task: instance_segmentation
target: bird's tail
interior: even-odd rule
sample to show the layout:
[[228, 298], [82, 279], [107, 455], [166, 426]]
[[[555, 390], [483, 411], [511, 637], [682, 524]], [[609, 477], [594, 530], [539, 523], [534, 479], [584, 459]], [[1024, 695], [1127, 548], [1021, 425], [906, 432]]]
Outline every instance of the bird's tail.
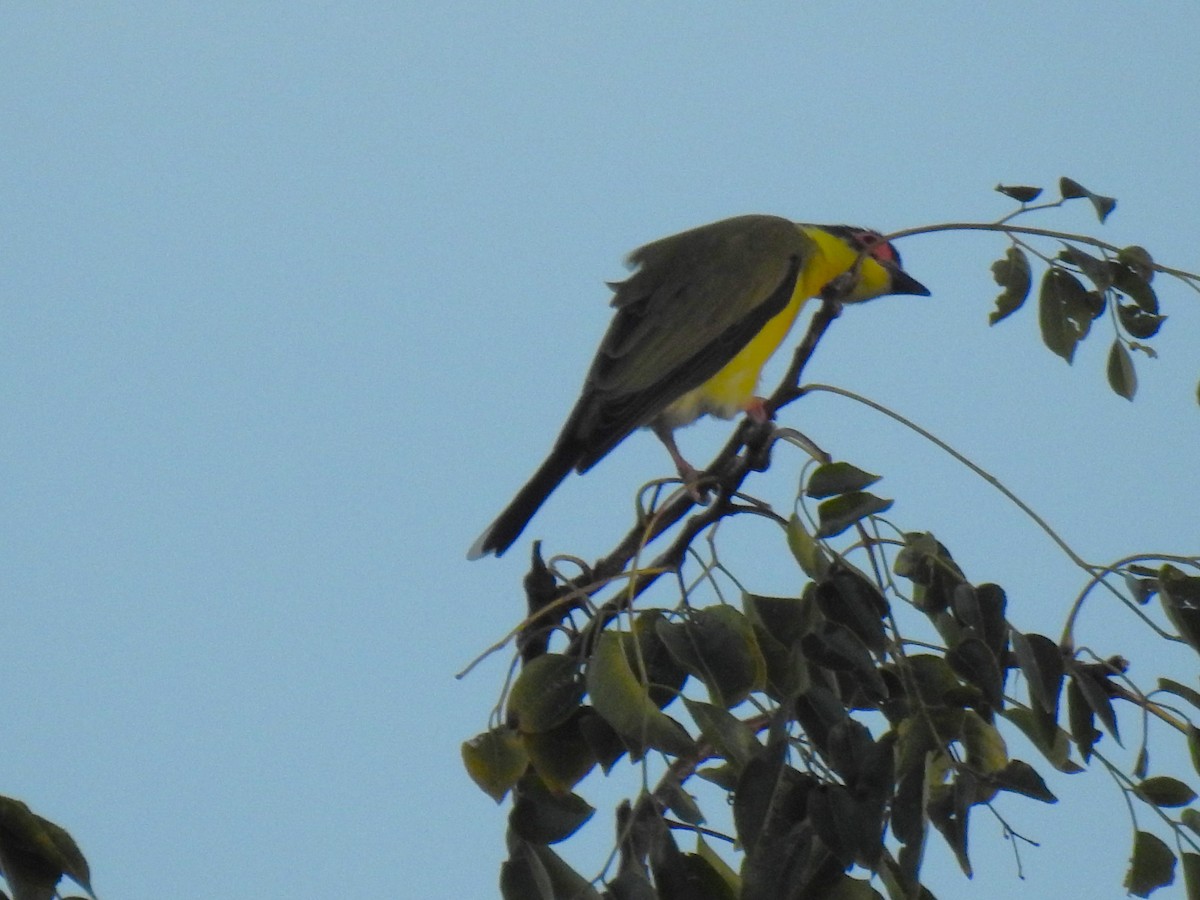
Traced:
[[470, 561], [492, 553], [499, 557], [511, 546], [540, 507], [559, 484], [575, 466], [578, 454], [571, 446], [561, 446], [555, 448], [535, 473], [493, 523], [484, 531], [470, 549], [467, 556]]

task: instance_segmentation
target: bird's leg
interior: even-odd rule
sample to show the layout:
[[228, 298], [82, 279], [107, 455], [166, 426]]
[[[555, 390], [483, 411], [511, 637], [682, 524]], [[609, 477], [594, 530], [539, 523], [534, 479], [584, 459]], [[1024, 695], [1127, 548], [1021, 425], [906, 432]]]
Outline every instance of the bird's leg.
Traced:
[[673, 435], [673, 430], [668, 426], [660, 422], [656, 422], [651, 426], [654, 433], [665, 446], [673, 461], [684, 485], [693, 498], [698, 502], [703, 502], [704, 496], [698, 485], [702, 474], [684, 459], [678, 448]]
[[[758, 471], [765, 471], [769, 461], [769, 452], [774, 440], [767, 438], [770, 432], [778, 433], [778, 429], [773, 426], [773, 415], [767, 408], [765, 399], [754, 395], [742, 408], [752, 426], [752, 430], [748, 432], [744, 442], [754, 469]], [[757, 434], [763, 435], [761, 440], [755, 436]]]

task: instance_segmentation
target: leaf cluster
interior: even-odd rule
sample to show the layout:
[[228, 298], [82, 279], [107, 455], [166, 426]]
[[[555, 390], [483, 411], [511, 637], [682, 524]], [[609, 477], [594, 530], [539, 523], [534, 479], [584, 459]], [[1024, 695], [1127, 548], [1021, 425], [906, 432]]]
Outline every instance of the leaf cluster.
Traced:
[[[1109, 313], [1114, 333], [1106, 364], [1107, 381], [1114, 392], [1131, 401], [1137, 390], [1137, 378], [1131, 350], [1152, 358], [1157, 354], [1148, 342], [1158, 334], [1167, 317], [1160, 312], [1159, 300], [1152, 283], [1156, 272], [1162, 270], [1144, 247], [1133, 245], [1118, 249], [1085, 236], [1059, 235], [1061, 246], [1056, 255], [1043, 254], [1030, 244], [1027, 230], [1008, 230], [1011, 243], [1004, 256], [991, 265], [994, 280], [1002, 288], [988, 321], [994, 325], [1021, 309], [1033, 290], [1032, 254], [1046, 265], [1037, 290], [1039, 325], [1044, 346], [1071, 364], [1078, 346], [1091, 332], [1094, 321]], [[1059, 183], [1060, 200], [1031, 207], [1026, 205], [1043, 195], [1040, 187], [998, 185], [997, 191], [1022, 203], [1022, 208], [996, 225], [1001, 231], [1012, 218], [1076, 199], [1089, 199], [1102, 223], [1115, 208], [1116, 199], [1091, 192], [1074, 180], [1063, 177]], [[1195, 287], [1194, 277], [1171, 272]]]
[[[796, 597], [742, 596], [741, 603], [695, 607], [687, 596], [673, 609], [651, 608], [580, 626], [563, 652], [548, 652], [527, 662], [507, 695], [505, 721], [463, 745], [467, 771], [497, 802], [510, 795], [509, 848], [500, 884], [506, 897], [614, 897], [765, 898], [931, 896], [919, 877], [931, 835], [939, 835], [969, 876], [971, 813], [1005, 793], [1053, 804], [1057, 800], [1033, 764], [1011, 756], [1002, 731], [1012, 727], [1026, 735], [1051, 767], [1066, 773], [1084, 772], [1104, 734], [1121, 742], [1116, 706], [1122, 702], [1162, 710], [1153, 701], [1122, 686], [1123, 660], [1091, 661], [1078, 650], [1012, 627], [1002, 587], [970, 582], [944, 545], [928, 533], [907, 533], [889, 541], [865, 536], [886, 501], [865, 491], [878, 478], [843, 462], [815, 469], [805, 495], [820, 505], [811, 531], [797, 514], [783, 525], [789, 549], [808, 583]], [[594, 879], [576, 872], [551, 848], [585, 826], [596, 811], [576, 790], [593, 770], [611, 774], [624, 760], [644, 766], [658, 758], [664, 772], [619, 810], [613, 864]], [[1156, 595], [1189, 643], [1200, 638], [1200, 578], [1167, 564], [1152, 574], [1142, 565], [1127, 573], [1144, 601]], [[1127, 887], [1142, 896], [1172, 879], [1176, 855], [1157, 835], [1138, 829]], [[1137, 770], [1120, 782], [1131, 798], [1160, 810], [1188, 807], [1196, 795], [1178, 779]], [[713, 832], [701, 801], [702, 783], [724, 796], [733, 813], [730, 833]], [[828, 537], [855, 528], [871, 565], [864, 571], [832, 548]], [[905, 637], [896, 621], [905, 608], [920, 615], [940, 635], [940, 645]], [[739, 849], [736, 870], [707, 844], [715, 834]], [[1200, 815], [1189, 808], [1170, 828], [1183, 835]], [[1191, 851], [1183, 851], [1184, 873], [1200, 874]], [[1187, 734], [1200, 761], [1200, 731], [1187, 724]], [[1173, 683], [1177, 695], [1200, 704], [1200, 694]]]

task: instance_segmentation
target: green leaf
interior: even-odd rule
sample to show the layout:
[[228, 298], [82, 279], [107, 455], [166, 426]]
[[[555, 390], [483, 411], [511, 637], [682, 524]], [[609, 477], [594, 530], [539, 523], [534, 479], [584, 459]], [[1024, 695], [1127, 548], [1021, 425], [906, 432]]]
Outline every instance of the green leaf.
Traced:
[[1150, 277], [1153, 273], [1152, 269], [1148, 271], [1136, 266], [1118, 261], [1110, 265], [1113, 288], [1133, 301], [1136, 309], [1147, 315], [1157, 316], [1159, 312], [1159, 304], [1156, 293], [1151, 285]]
[[1050, 350], [1070, 363], [1073, 359], [1076, 346], [1089, 332], [1091, 322], [1103, 311], [1104, 301], [1102, 296], [1088, 291], [1074, 275], [1059, 267], [1053, 266], [1047, 270], [1042, 280], [1039, 293], [1039, 321], [1043, 342]]
[[1160, 591], [1169, 591], [1173, 603], [1200, 608], [1200, 576], [1191, 576], [1187, 575], [1173, 565], [1167, 564], [1159, 568], [1158, 576]]
[[1187, 726], [1187, 740], [1189, 752], [1194, 769], [1200, 774], [1200, 729], [1189, 723]]
[[1007, 186], [999, 183], [995, 188], [996, 191], [1023, 204], [1031, 202], [1041, 195], [1043, 189], [1039, 187], [1020, 185]]
[[875, 890], [868, 881], [853, 878], [848, 875], [844, 875], [829, 888], [822, 891], [820, 900], [883, 900], [882, 895]]
[[1133, 789], [1136, 795], [1148, 803], [1157, 807], [1175, 808], [1189, 805], [1198, 796], [1191, 788], [1180, 780], [1167, 776], [1157, 776], [1146, 779], [1135, 785]]
[[1072, 199], [1086, 197], [1092, 204], [1100, 221], [1104, 222], [1109, 214], [1115, 209], [1116, 199], [1093, 193], [1074, 180], [1064, 177], [1059, 182], [1060, 192], [1063, 199]]
[[888, 690], [866, 645], [847, 626], [834, 622], [827, 622], [820, 631], [808, 634], [800, 641], [803, 652], [814, 662], [828, 669], [858, 676], [857, 684], [868, 696], [880, 700], [888, 695]]
[[806, 818], [808, 797], [817, 780], [811, 776], [800, 772], [784, 763], [785, 746], [768, 746], [744, 768], [733, 795], [733, 816], [738, 838], [749, 853], [757, 852], [760, 838], [769, 844], [773, 837], [777, 840], [785, 834], [792, 824]]
[[[821, 751], [829, 765], [845, 784], [853, 787], [854, 797], [858, 803], [883, 808], [891, 795], [896, 759], [895, 734], [876, 742], [865, 725], [847, 716], [828, 729]], [[869, 819], [865, 824], [876, 832], [871, 841], [877, 841], [882, 823], [877, 822], [871, 827]]]
[[1110, 213], [1115, 209], [1117, 202], [1115, 198], [1099, 195], [1091, 195], [1089, 199], [1096, 211], [1099, 221], [1104, 222]]
[[743, 606], [754, 629], [757, 644], [763, 656], [766, 667], [767, 682], [765, 689], [769, 695], [778, 700], [793, 698], [808, 688], [811, 678], [808, 666], [799, 650], [799, 642], [803, 635], [820, 625], [823, 618], [813, 598], [815, 591], [810, 583], [802, 597], [779, 598], [746, 594], [743, 598]]
[[761, 746], [749, 726], [726, 710], [718, 706], [684, 698], [684, 702], [701, 732], [702, 738], [739, 770], [746, 765], [755, 754], [761, 750]]
[[1023, 634], [1014, 629], [1011, 633], [1012, 646], [1019, 665], [1028, 682], [1031, 701], [1036, 703], [1047, 713], [1053, 716], [1057, 710], [1059, 694], [1064, 673], [1062, 654], [1057, 645], [1047, 637], [1035, 633]]
[[995, 300], [996, 308], [989, 316], [989, 324], [993, 325], [1010, 315], [1022, 306], [1027, 298], [1032, 285], [1031, 270], [1027, 255], [1020, 247], [1010, 246], [1006, 252], [1005, 256], [992, 264], [991, 269], [995, 282], [1004, 289]]
[[1118, 251], [1117, 260], [1147, 282], [1152, 281], [1155, 273], [1153, 258], [1145, 248], [1135, 245], [1130, 245]]
[[[656, 890], [653, 896], [665, 898], [685, 897], [697, 900], [737, 900], [719, 872], [699, 854], [681, 853], [670, 831], [661, 820], [648, 819], [643, 827], [648, 832], [647, 855], [653, 874]], [[614, 892], [617, 897], [625, 897], [621, 892]]]
[[902, 664], [908, 673], [901, 680], [913, 686], [923, 705], [934, 707], [962, 707], [962, 694], [964, 689], [947, 659], [935, 654], [911, 653], [904, 658]]
[[1118, 303], [1116, 308], [1121, 327], [1132, 337], [1139, 340], [1147, 340], [1155, 336], [1161, 328], [1167, 317], [1163, 315], [1151, 314], [1134, 305]]
[[890, 898], [904, 898], [904, 900], [936, 900], [928, 889], [916, 882], [923, 849], [923, 831], [920, 840], [914, 839], [914, 843], [907, 843], [902, 847], [898, 858], [885, 857], [877, 873]]
[[798, 514], [793, 513], [789, 520], [786, 531], [788, 546], [804, 573], [814, 579], [822, 577], [829, 564], [829, 557], [822, 545], [809, 534]]
[[582, 710], [573, 719], [550, 731], [522, 735], [523, 743], [533, 768], [551, 790], [560, 793], [567, 793], [592, 770], [597, 761], [597, 756], [579, 726], [585, 714]]
[[1050, 791], [1045, 782], [1033, 767], [1021, 760], [1012, 760], [1003, 770], [994, 774], [992, 780], [1000, 789], [1021, 794], [1046, 803], [1057, 803], [1057, 797]]
[[946, 655], [946, 661], [958, 676], [979, 689], [992, 709], [1001, 709], [1004, 703], [1003, 688], [1003, 676], [996, 658], [990, 648], [979, 637], [969, 636], [953, 647]]
[[548, 653], [531, 660], [524, 665], [509, 695], [507, 707], [509, 723], [526, 734], [548, 731], [568, 720], [580, 706], [584, 691], [582, 680], [579, 676], [579, 661], [574, 657], [561, 654]]
[[[925, 532], [913, 532], [904, 534], [904, 545], [897, 554], [893, 566], [894, 573], [920, 584], [928, 584], [932, 579], [935, 568], [941, 560], [943, 548], [932, 533]], [[948, 558], [948, 553], [944, 554]]]
[[763, 687], [766, 680], [766, 663], [749, 620], [735, 607], [722, 604], [691, 612], [685, 620], [677, 623], [662, 621], [658, 623], [657, 633], [677, 663], [704, 683], [713, 702], [728, 708], [745, 700], [750, 693]]
[[704, 780], [716, 785], [728, 793], [732, 793], [736, 787], [739, 771], [729, 764], [721, 764], [723, 765], [703, 767], [697, 770], [696, 775]]
[[1134, 777], [1139, 780], [1146, 779], [1149, 765], [1149, 752], [1144, 742], [1135, 758], [1135, 762], [1132, 770]]
[[469, 776], [485, 793], [499, 803], [524, 773], [528, 763], [527, 753], [518, 733], [509, 727], [501, 726], [478, 735], [461, 745], [461, 756]]
[[56, 887], [64, 873], [76, 881], [92, 897], [87, 863], [74, 841], [65, 830], [46, 819], [33, 813], [24, 802], [0, 795], [0, 870], [15, 900], [47, 900], [58, 895]]
[[[900, 723], [898, 747], [900, 754], [897, 775], [897, 789], [892, 804], [892, 830], [896, 838], [904, 844], [918, 845], [923, 841], [927, 825], [926, 792], [926, 781], [927, 768], [925, 763], [930, 751], [922, 749], [932, 742], [927, 727], [913, 719], [906, 719]], [[914, 746], [906, 747], [910, 743]]]
[[1187, 900], [1200, 900], [1200, 854], [1184, 851], [1181, 855], [1186, 889]]
[[1156, 573], [1154, 570], [1147, 570], [1142, 566], [1131, 565], [1123, 571], [1122, 576], [1125, 586], [1134, 601], [1140, 605], [1146, 605], [1157, 591], [1158, 587], [1155, 577]]
[[661, 779], [655, 791], [656, 799], [662, 802], [682, 821], [690, 825], [697, 826], [702, 825], [705, 821], [705, 817], [696, 802], [694, 797], [686, 791], [677, 777], [672, 776]]
[[650, 697], [647, 685], [639, 678], [626, 655], [626, 643], [618, 632], [606, 631], [601, 636], [587, 664], [586, 684], [594, 709], [623, 737], [640, 745], [648, 745], [671, 755], [682, 756], [691, 753], [694, 746], [690, 737], [680, 725], [660, 710]]
[[886, 633], [884, 621], [889, 611], [887, 602], [879, 588], [868, 578], [848, 564], [839, 561], [831, 566], [828, 575], [816, 587], [815, 594], [817, 605], [827, 619], [843, 624], [856, 634], [872, 652], [882, 655], [886, 647]]
[[[725, 881], [721, 873], [705, 858], [697, 854], [677, 853], [659, 856], [654, 868], [655, 880], [658, 887], [657, 897], [685, 897], [696, 900], [737, 900], [737, 895]], [[652, 854], [652, 860], [657, 858]]]
[[1170, 693], [1174, 694], [1185, 700], [1200, 710], [1200, 691], [1195, 690], [1169, 678], [1158, 678], [1158, 689]]
[[605, 774], [609, 773], [618, 761], [628, 750], [626, 744], [612, 726], [590, 706], [586, 706], [581, 709], [577, 723], [580, 734], [601, 766]]
[[1187, 575], [1173, 565], [1167, 564], [1160, 568], [1158, 578], [1160, 600], [1168, 617], [1179, 631], [1179, 635], [1195, 650], [1200, 651], [1200, 577]]
[[881, 498], [868, 492], [850, 492], [824, 501], [818, 505], [818, 525], [817, 538], [827, 538], [837, 536], [867, 516], [883, 513], [893, 505], [893, 501]]
[[[1126, 333], [1139, 341], [1149, 340], [1157, 335], [1168, 316], [1148, 313], [1136, 306], [1118, 303], [1116, 307], [1119, 322]], [[1156, 358], [1156, 353], [1146, 346], [1134, 342], [1130, 347], [1140, 350], [1152, 358]]]
[[1090, 760], [1093, 747], [1102, 734], [1094, 726], [1094, 712], [1079, 686], [1077, 679], [1072, 678], [1067, 684], [1068, 718], [1070, 732], [1082, 759], [1085, 763]]
[[574, 900], [600, 900], [601, 896], [586, 878], [573, 870], [550, 847], [530, 843], [519, 839], [512, 839], [510, 843], [510, 858], [501, 865], [501, 895], [504, 900], [555, 900], [568, 897]]
[[809, 796], [807, 813], [814, 831], [843, 867], [851, 865], [858, 854], [859, 846], [858, 838], [865, 824], [860, 821], [862, 814], [845, 787], [835, 784], [820, 784]]
[[882, 477], [867, 472], [845, 462], [833, 462], [816, 467], [809, 479], [806, 489], [807, 496], [814, 499], [823, 499], [833, 496], [862, 490], [879, 481]]
[[1064, 199], [1076, 199], [1088, 196], [1089, 191], [1081, 185], [1073, 180], [1065, 177], [1061, 177], [1059, 183], [1060, 196]]
[[1083, 770], [1069, 758], [1070, 748], [1070, 738], [1064, 730], [1058, 727], [1053, 717], [1038, 708], [1009, 708], [999, 713], [1019, 728], [1055, 768], [1068, 774], [1074, 774]]
[[589, 820], [596, 810], [580, 796], [572, 793], [563, 795], [551, 791], [536, 775], [528, 774], [520, 779], [513, 791], [513, 806], [509, 816], [509, 825], [515, 835], [534, 844], [547, 844], [560, 842], [571, 836]]
[[555, 900], [555, 893], [549, 875], [526, 841], [515, 841], [510, 858], [501, 865], [500, 876], [500, 888], [502, 900]]
[[95, 897], [90, 884], [90, 873], [88, 864], [71, 835], [64, 828], [34, 813], [34, 818], [49, 841], [58, 850], [58, 864], [62, 867], [63, 873], [83, 888], [91, 897]]
[[1105, 260], [1091, 255], [1074, 245], [1066, 243], [1058, 258], [1077, 267], [1082, 274], [1092, 282], [1096, 290], [1102, 292], [1107, 290], [1113, 284], [1113, 276], [1111, 272], [1109, 263]]
[[[1005, 618], [1006, 600], [1005, 592], [999, 585], [988, 583], [974, 586], [964, 581], [954, 586], [951, 596], [951, 610], [959, 623], [970, 629], [970, 633], [983, 642], [992, 655], [993, 664], [998, 665], [997, 661], [1005, 656], [1009, 639], [1009, 625]], [[998, 708], [1001, 703], [992, 703]], [[1001, 674], [1001, 687], [1004, 678]]]
[[1003, 738], [994, 726], [986, 722], [973, 710], [967, 710], [964, 717], [961, 741], [967, 752], [966, 762], [974, 771], [986, 775], [991, 775], [1005, 769], [1009, 762], [1007, 747]]
[[608, 893], [615, 900], [660, 900], [660, 896], [651, 883], [649, 875], [632, 865], [621, 870], [616, 877], [607, 883]]
[[927, 614], [941, 612], [951, 604], [955, 590], [967, 580], [946, 547], [939, 542], [932, 533], [911, 533], [904, 534], [904, 546], [896, 555], [893, 567], [895, 574], [909, 579], [914, 583], [913, 602], [916, 607]]
[[1128, 351], [1120, 339], [1115, 339], [1111, 347], [1107, 364], [1107, 375], [1109, 384], [1113, 391], [1123, 398], [1132, 401], [1137, 389], [1137, 378], [1132, 359]]
[[701, 834], [697, 831], [697, 848], [696, 855], [705, 860], [712, 869], [716, 872], [729, 888], [735, 898], [740, 896], [741, 880], [735, 871], [727, 864], [723, 858], [710, 847]]
[[[658, 635], [658, 623], [667, 619], [662, 610], [650, 609], [640, 612], [635, 618], [632, 629], [632, 635], [626, 635], [624, 641], [636, 640], [636, 649], [649, 681], [649, 694], [652, 701], [661, 709], [678, 699], [689, 674], [677, 664]], [[633, 655], [627, 652], [627, 658], [634, 659]]]
[[1200, 812], [1193, 808], [1189, 808], [1182, 811], [1180, 815], [1180, 821], [1195, 833], [1200, 836]]
[[[968, 818], [973, 799], [975, 779], [967, 773], [960, 773], [951, 785], [940, 784], [938, 779], [930, 778], [928, 809], [930, 822], [936, 827], [953, 851], [964, 874], [969, 878], [974, 876], [968, 853]], [[936, 765], [931, 757], [930, 766]]]
[[1092, 668], [1081, 666], [1073, 666], [1072, 682], [1077, 686], [1086, 702], [1116, 741], [1121, 744], [1117, 721], [1105, 679], [1096, 675]]
[[601, 895], [584, 876], [574, 870], [548, 846], [540, 845], [528, 845], [530, 850], [538, 859], [551, 882], [554, 898], [572, 898], [572, 900], [601, 900]]
[[1138, 341], [1131, 341], [1128, 345], [1129, 350], [1144, 353], [1149, 359], [1157, 359], [1158, 355], [1157, 351], [1149, 345]]
[[1130, 867], [1125, 878], [1124, 885], [1129, 892], [1139, 897], [1148, 897], [1155, 889], [1171, 884], [1174, 880], [1175, 856], [1165, 842], [1148, 832], [1136, 831]]
[[819, 624], [820, 614], [811, 598], [801, 597], [774, 597], [761, 595], [747, 594], [743, 598], [743, 604], [750, 621], [766, 630], [770, 637], [786, 647], [796, 641]]

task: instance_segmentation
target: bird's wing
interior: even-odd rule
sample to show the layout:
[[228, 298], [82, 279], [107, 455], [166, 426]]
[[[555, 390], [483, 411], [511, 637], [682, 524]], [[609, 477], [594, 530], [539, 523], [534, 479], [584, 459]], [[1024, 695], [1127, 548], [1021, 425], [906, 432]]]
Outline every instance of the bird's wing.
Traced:
[[562, 435], [581, 449], [580, 470], [588, 468], [634, 429], [648, 423], [674, 400], [710, 379], [789, 303], [797, 279], [812, 251], [812, 242], [794, 223], [779, 217], [755, 215], [725, 220], [648, 244], [631, 254], [628, 261], [638, 267], [630, 278], [616, 286], [612, 303], [618, 309], [588, 374], [584, 391]]

